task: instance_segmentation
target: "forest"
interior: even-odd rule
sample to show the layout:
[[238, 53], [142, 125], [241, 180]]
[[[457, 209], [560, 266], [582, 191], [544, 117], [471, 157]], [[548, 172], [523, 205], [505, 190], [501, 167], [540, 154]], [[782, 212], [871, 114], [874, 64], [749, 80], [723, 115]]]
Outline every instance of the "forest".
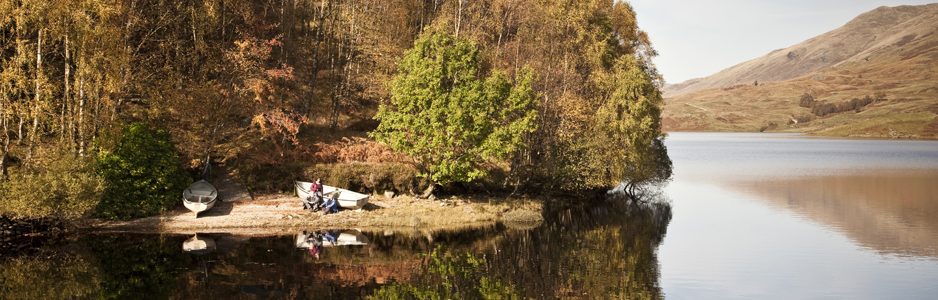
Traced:
[[373, 192], [384, 190], [415, 193], [428, 185], [460, 190], [509, 190], [540, 193], [606, 189], [624, 182], [627, 191], [670, 179], [671, 167], [660, 128], [662, 78], [650, 60], [656, 55], [647, 34], [639, 28], [634, 10], [627, 2], [608, 0], [412, 0], [254, 1], [84, 0], [62, 1], [8, 0], [0, 4], [0, 214], [22, 217], [51, 216], [69, 218], [96, 216], [119, 219], [153, 214], [176, 205], [179, 192], [209, 163], [216, 164], [255, 193], [286, 191], [293, 180], [322, 177], [333, 184]]

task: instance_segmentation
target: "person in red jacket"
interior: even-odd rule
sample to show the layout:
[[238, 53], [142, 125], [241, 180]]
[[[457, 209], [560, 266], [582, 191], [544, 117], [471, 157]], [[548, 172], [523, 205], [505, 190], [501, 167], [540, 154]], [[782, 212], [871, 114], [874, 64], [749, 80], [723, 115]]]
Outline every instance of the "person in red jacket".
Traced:
[[317, 211], [322, 208], [323, 200], [323, 187], [321, 183], [321, 179], [317, 178], [315, 182], [311, 185], [310, 189], [310, 193], [307, 199], [304, 204], [304, 209], [309, 209], [313, 211]]

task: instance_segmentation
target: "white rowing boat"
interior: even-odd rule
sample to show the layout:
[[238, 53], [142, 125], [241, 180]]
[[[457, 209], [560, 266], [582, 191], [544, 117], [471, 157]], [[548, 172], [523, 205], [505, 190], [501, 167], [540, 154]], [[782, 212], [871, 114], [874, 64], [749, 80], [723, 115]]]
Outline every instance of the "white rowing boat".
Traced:
[[205, 180], [200, 180], [189, 186], [183, 193], [183, 199], [185, 207], [198, 215], [198, 213], [211, 209], [214, 205], [218, 197], [218, 193], [216, 188]]
[[[361, 209], [367, 204], [370, 197], [369, 195], [356, 192], [327, 185], [323, 185], [323, 191], [324, 197], [332, 197], [333, 194], [338, 193], [338, 203], [341, 208], [346, 209]], [[313, 183], [310, 182], [296, 181], [295, 186], [296, 194], [301, 200], [309, 197], [311, 188]]]

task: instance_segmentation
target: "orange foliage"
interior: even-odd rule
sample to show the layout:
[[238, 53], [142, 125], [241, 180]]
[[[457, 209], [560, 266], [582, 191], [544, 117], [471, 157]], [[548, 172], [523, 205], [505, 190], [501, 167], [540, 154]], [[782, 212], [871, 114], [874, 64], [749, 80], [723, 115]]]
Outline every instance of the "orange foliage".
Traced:
[[318, 150], [314, 155], [314, 160], [320, 163], [339, 163], [362, 162], [376, 163], [395, 162], [413, 162], [413, 160], [404, 154], [395, 152], [385, 145], [372, 140], [359, 137], [343, 137], [341, 140], [330, 143], [318, 143], [315, 145]]

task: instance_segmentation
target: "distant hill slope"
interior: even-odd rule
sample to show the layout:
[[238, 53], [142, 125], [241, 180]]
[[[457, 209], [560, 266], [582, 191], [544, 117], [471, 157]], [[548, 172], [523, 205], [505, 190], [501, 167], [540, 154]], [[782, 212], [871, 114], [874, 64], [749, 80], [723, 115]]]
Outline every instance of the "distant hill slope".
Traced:
[[[938, 138], [938, 31], [938, 4], [918, 6], [882, 7], [861, 15], [842, 27], [788, 48], [774, 51], [763, 57], [740, 64], [710, 76], [666, 87], [665, 130], [745, 131], [772, 130], [798, 131], [841, 136], [856, 136]], [[880, 99], [863, 107], [863, 101], [847, 102], [855, 98], [862, 100], [867, 96]], [[812, 95], [815, 102], [799, 103], [804, 94]]]

